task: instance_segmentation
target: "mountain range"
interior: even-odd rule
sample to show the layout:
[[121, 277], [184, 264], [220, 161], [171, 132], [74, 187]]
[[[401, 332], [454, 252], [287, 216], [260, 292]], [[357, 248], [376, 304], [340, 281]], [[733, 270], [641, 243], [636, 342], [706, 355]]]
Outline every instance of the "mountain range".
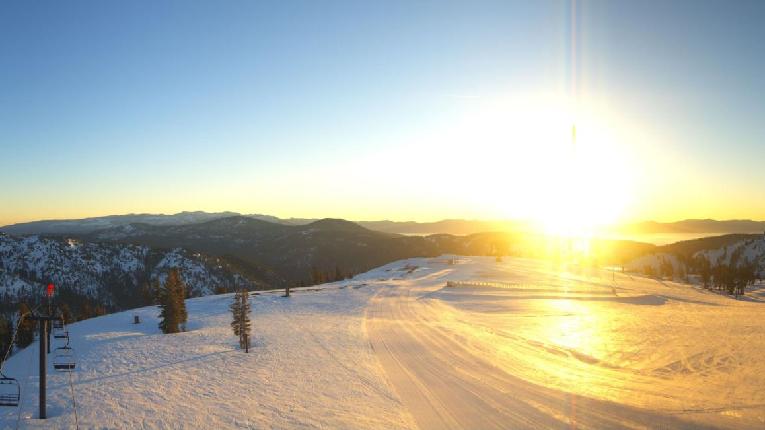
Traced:
[[55, 284], [59, 295], [80, 306], [87, 300], [115, 310], [146, 305], [149, 285], [155, 281], [162, 282], [170, 268], [178, 268], [191, 296], [209, 295], [217, 291], [230, 291], [237, 288], [248, 288], [255, 289], [264, 284], [265, 280], [247, 279], [221, 259], [178, 248], [152, 248], [147, 246], [119, 243], [96, 243], [67, 238], [58, 238], [34, 236], [16, 237], [0, 233], [0, 312], [20, 299], [35, 301], [48, 282]]
[[[6, 304], [15, 303], [14, 298], [36, 296], [48, 282], [54, 283], [69, 296], [93, 301], [114, 310], [147, 304], [146, 290], [153, 281], [162, 280], [169, 268], [179, 268], [192, 296], [198, 296], [245, 287], [254, 290], [324, 282], [344, 278], [396, 260], [417, 256], [436, 256], [446, 253], [484, 255], [498, 248], [498, 242], [505, 239], [489, 234], [462, 236], [445, 235], [409, 236], [374, 231], [345, 220], [325, 219], [303, 224], [278, 223], [241, 215], [213, 217], [208, 214], [186, 214], [171, 218], [176, 224], [169, 223], [169, 218], [142, 215], [101, 220], [87, 220], [83, 223], [64, 222], [66, 233], [61, 233], [61, 224], [49, 224], [45, 234], [0, 233], [0, 292]], [[93, 230], [95, 226], [112, 226]], [[148, 222], [133, 222], [137, 218]]]
[[[49, 282], [56, 283], [75, 304], [87, 299], [113, 310], [145, 305], [151, 300], [146, 291], [152, 283], [163, 280], [170, 268], [179, 268], [192, 296], [201, 296], [243, 287], [253, 290], [319, 283], [342, 279], [397, 260], [415, 257], [433, 257], [446, 254], [461, 255], [506, 255], [529, 257], [555, 258], [571, 251], [571, 243], [533, 233], [496, 231], [478, 233], [413, 235], [414, 229], [456, 229], [462, 233], [491, 225], [455, 220], [436, 223], [397, 223], [386, 221], [366, 225], [339, 219], [280, 219], [263, 215], [240, 215], [232, 213], [185, 212], [174, 215], [126, 215], [76, 220], [34, 222], [4, 227], [0, 233], [0, 295], [6, 305], [17, 302], [14, 298], [35, 296]], [[640, 256], [658, 252], [690, 256], [699, 251], [715, 249], [758, 238], [762, 235], [731, 234], [693, 240], [662, 246], [623, 240], [592, 240], [589, 257], [598, 264], [620, 264]], [[720, 222], [697, 222], [693, 220], [676, 225], [697, 228], [705, 225], [720, 228]], [[732, 222], [728, 228], [755, 228], [759, 224], [752, 222]]]
[[[186, 225], [236, 216], [240, 216], [285, 225], [305, 225], [319, 220], [307, 218], [279, 218], [274, 216], [259, 214], [248, 214], [244, 215], [234, 212], [218, 212], [214, 213], [195, 211], [169, 215], [159, 214], [130, 214], [66, 220], [47, 220], [19, 223], [0, 227], [0, 231], [16, 235], [43, 234], [86, 234], [105, 229], [137, 223], [160, 226], [173, 225]], [[378, 232], [412, 235], [442, 234], [465, 235], [486, 232], [522, 232], [531, 230], [529, 223], [509, 220], [476, 220], [450, 219], [432, 222], [398, 221], [355, 221], [359, 225]], [[616, 233], [641, 234], [664, 234], [687, 233], [703, 234], [762, 233], [765, 229], [765, 221], [739, 220], [688, 219], [674, 222], [663, 222], [649, 221], [613, 226], [610, 231]]]

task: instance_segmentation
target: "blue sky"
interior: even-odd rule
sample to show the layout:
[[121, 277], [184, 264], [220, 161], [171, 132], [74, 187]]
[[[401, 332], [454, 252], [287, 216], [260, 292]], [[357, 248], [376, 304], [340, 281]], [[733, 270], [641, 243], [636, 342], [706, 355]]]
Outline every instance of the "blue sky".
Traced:
[[[502, 173], [483, 177], [481, 158], [461, 155], [482, 147], [485, 158], [514, 158], [535, 142], [513, 135], [502, 149], [473, 141], [442, 138], [452, 124], [486, 112], [486, 105], [522, 94], [525, 101], [540, 93], [571, 96], [572, 65], [576, 64], [577, 97], [584, 104], [596, 103], [601, 114], [627, 124], [614, 146], [623, 145], [634, 171], [623, 218], [751, 217], [765, 219], [765, 82], [764, 27], [765, 2], [576, 2], [412, 2], [183, 2], [19, 1], [0, 5], [0, 143], [2, 151], [0, 223], [57, 217], [75, 217], [132, 212], [171, 212], [197, 209], [268, 213], [283, 216], [332, 216], [359, 219], [497, 218], [527, 216], [513, 180], [504, 185]], [[471, 179], [461, 179], [453, 195], [443, 189], [455, 179], [440, 176], [467, 157], [472, 162]], [[496, 184], [495, 192], [474, 193], [483, 180]], [[634, 129], [649, 137], [625, 144]], [[430, 158], [428, 154], [442, 150], [455, 155]], [[576, 42], [575, 63], [571, 53], [573, 38]]]

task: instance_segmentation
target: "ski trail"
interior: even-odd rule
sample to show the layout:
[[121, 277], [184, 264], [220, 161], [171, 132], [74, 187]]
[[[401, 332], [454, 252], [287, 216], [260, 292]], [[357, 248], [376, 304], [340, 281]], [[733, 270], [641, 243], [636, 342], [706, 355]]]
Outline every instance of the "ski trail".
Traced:
[[498, 366], [472, 346], [470, 339], [457, 332], [451, 332], [449, 324], [442, 324], [443, 310], [420, 298], [432, 292], [433, 288], [421, 287], [416, 280], [398, 282], [388, 288], [381, 288], [371, 300], [366, 323], [370, 342], [393, 387], [421, 429], [460, 429], [473, 428], [490, 429], [589, 428], [598, 429], [645, 428], [709, 428], [692, 421], [687, 421], [676, 413], [654, 411], [592, 398], [539, 385], [524, 380], [522, 375], [514, 375]]

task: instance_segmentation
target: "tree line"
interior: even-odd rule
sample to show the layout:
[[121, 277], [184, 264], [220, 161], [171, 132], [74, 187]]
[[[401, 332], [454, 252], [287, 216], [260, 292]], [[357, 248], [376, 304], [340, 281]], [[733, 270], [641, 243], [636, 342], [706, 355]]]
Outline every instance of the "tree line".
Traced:
[[[354, 276], [354, 272], [341, 269], [337, 264], [333, 270], [321, 269], [315, 266], [312, 267], [311, 272], [311, 279], [312, 285], [320, 284], [339, 281], [351, 278]], [[304, 286], [304, 284], [301, 280], [296, 286]]]
[[737, 297], [744, 295], [747, 288], [755, 284], [758, 279], [758, 267], [756, 262], [744, 259], [742, 253], [743, 249], [739, 248], [731, 253], [728, 259], [728, 250], [713, 262], [702, 253], [692, 258], [684, 258], [679, 254], [677, 269], [670, 259], [661, 257], [658, 263], [658, 269], [651, 264], [646, 264], [642, 271], [646, 276], [673, 279], [678, 278], [686, 282], [690, 282], [690, 274], [697, 275], [703, 288], [722, 292]]
[[738, 297], [744, 294], [747, 287], [753, 285], [757, 280], [757, 266], [751, 262], [742, 262], [738, 264], [723, 264], [720, 260], [713, 265], [705, 256], [697, 256], [694, 261], [697, 273], [700, 277], [703, 287], [707, 289], [712, 289], [725, 292], [730, 295]]

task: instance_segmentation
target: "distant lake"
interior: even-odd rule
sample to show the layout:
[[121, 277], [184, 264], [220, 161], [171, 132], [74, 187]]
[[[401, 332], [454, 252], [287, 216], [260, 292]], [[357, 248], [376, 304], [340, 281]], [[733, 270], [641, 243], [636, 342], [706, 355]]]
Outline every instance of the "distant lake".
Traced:
[[[721, 233], [665, 233], [621, 234], [606, 234], [596, 235], [596, 237], [601, 239], [622, 240], [628, 240], [637, 242], [648, 243], [656, 245], [663, 245], [705, 237], [719, 236], [732, 233]], [[418, 233], [398, 233], [407, 236], [425, 236], [435, 234], [431, 232], [422, 232]], [[746, 233], [749, 234], [758, 234], [756, 233]]]
[[612, 234], [600, 236], [605, 239], [628, 240], [639, 242], [650, 243], [656, 245], [662, 245], [705, 237], [718, 236], [726, 234], [724, 233], [650, 233], [648, 234]]

